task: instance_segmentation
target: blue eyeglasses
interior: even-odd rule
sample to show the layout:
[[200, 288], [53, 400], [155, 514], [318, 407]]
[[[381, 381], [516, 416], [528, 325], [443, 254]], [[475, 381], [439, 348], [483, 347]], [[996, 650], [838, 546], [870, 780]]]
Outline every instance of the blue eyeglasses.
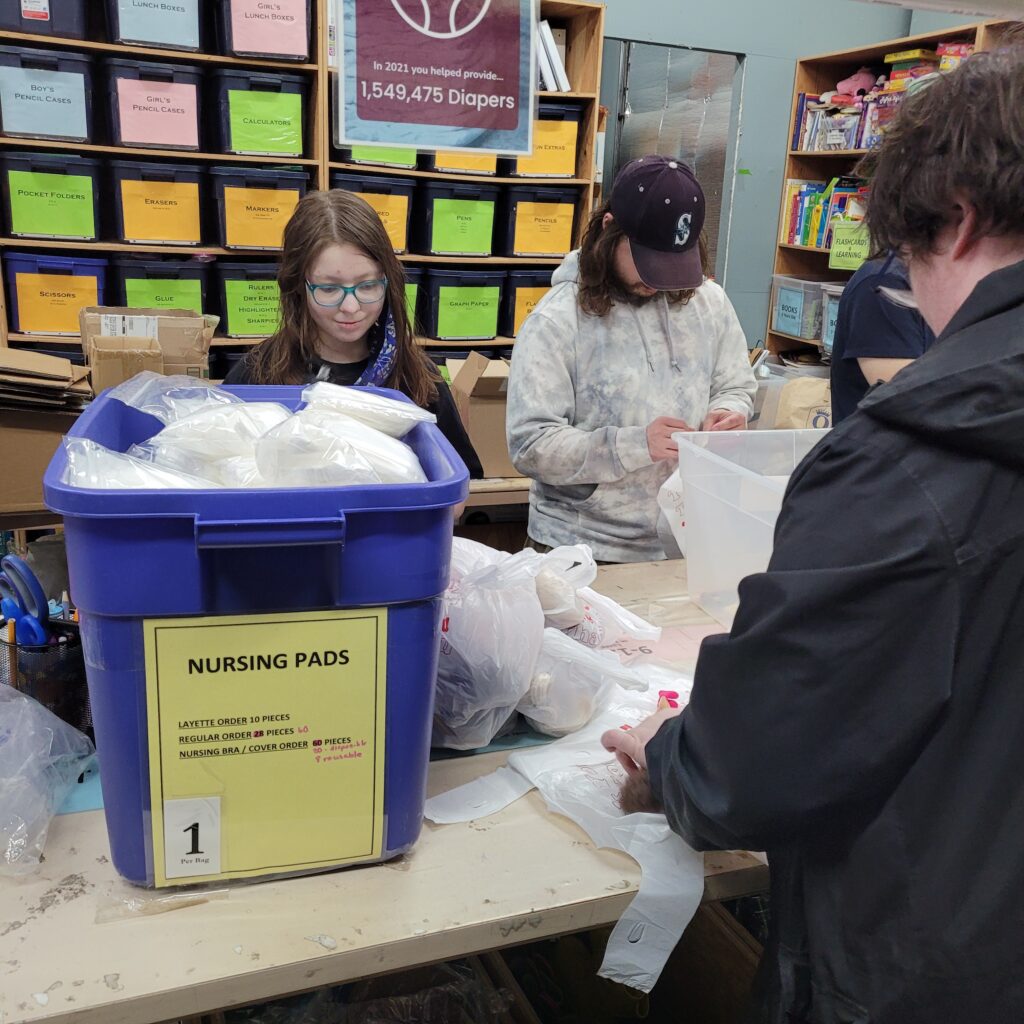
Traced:
[[308, 281], [305, 282], [315, 304], [324, 307], [336, 307], [341, 305], [349, 294], [354, 295], [359, 304], [374, 304], [384, 299], [386, 293], [387, 277], [379, 279], [360, 282], [354, 286], [345, 286], [331, 283], [315, 284]]

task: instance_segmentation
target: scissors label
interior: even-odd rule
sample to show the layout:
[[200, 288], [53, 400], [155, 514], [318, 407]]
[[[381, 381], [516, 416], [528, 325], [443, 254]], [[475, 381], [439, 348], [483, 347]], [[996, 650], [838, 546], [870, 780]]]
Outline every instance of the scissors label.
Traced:
[[385, 747], [387, 608], [247, 616], [157, 619], [144, 621], [151, 798], [153, 830], [154, 878], [158, 886], [304, 871], [378, 859], [383, 845], [383, 779]]

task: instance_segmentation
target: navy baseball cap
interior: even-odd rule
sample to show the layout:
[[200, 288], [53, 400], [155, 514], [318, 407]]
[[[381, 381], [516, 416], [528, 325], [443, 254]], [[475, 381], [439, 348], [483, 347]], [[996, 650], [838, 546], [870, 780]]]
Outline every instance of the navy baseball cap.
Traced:
[[642, 281], [649, 288], [672, 291], [697, 288], [704, 280], [698, 244], [705, 218], [705, 199], [701, 187], [693, 173], [681, 160], [653, 155], [631, 160], [616, 176], [610, 196], [610, 211], [628, 239], [633, 260]]

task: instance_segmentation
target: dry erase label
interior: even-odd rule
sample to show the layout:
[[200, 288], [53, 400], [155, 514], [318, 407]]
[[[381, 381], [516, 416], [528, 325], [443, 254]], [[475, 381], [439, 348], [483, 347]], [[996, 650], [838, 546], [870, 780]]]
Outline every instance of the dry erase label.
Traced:
[[11, 67], [0, 68], [0, 108], [3, 130], [6, 134], [36, 136], [50, 136], [84, 141], [88, 137], [84, 75], [71, 72], [59, 72]]
[[340, 611], [144, 620], [151, 801], [165, 813], [153, 817], [154, 882], [159, 887], [181, 878], [212, 880], [313, 870], [380, 858], [383, 843], [386, 686], [387, 608]]
[[199, 33], [198, 0], [118, 0], [119, 30], [120, 37], [124, 42], [155, 43], [186, 49], [199, 49]]
[[163, 803], [163, 818], [165, 842], [164, 849], [165, 874], [168, 879], [188, 878], [221, 874], [221, 818], [220, 797], [215, 797], [168, 800]]
[[23, 18], [41, 21], [50, 21], [50, 0], [21, 0], [21, 14]]

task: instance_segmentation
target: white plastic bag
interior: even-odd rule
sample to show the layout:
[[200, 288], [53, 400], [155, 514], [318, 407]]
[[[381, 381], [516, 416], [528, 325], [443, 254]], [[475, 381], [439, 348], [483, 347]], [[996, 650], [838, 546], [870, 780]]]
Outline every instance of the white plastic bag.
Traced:
[[109, 396], [158, 419], [166, 425], [216, 405], [243, 404], [242, 399], [206, 381], [184, 375], [167, 376], [149, 371], [145, 371], [111, 389]]
[[558, 629], [549, 628], [544, 631], [543, 643], [530, 689], [518, 705], [518, 710], [536, 730], [548, 735], [560, 737], [583, 728], [605, 704], [609, 695], [617, 685], [627, 689], [642, 691], [647, 689], [647, 684], [640, 672], [624, 667], [613, 653], [590, 649], [571, 639]]
[[230, 457], [218, 463], [216, 467], [219, 473], [220, 482], [225, 488], [242, 489], [267, 488], [275, 486], [266, 480], [261, 474], [256, 463], [255, 455]]
[[306, 387], [302, 393], [302, 398], [310, 407], [319, 406], [343, 413], [395, 438], [402, 438], [419, 423], [437, 423], [435, 415], [413, 404], [373, 394], [361, 388], [340, 386], [320, 381]]
[[95, 753], [92, 742], [83, 734], [66, 723], [36, 701], [9, 686], [0, 685], [0, 874], [11, 876], [27, 874], [37, 868], [41, 859], [51, 820]]
[[537, 591], [545, 616], [546, 626], [563, 629], [578, 625], [585, 618], [584, 602], [579, 593], [580, 589], [587, 586], [596, 579], [597, 567], [590, 548], [584, 545], [558, 547], [547, 553], [539, 556], [539, 566], [536, 576]]
[[511, 556], [507, 553], [482, 544], [467, 538], [453, 537], [450, 571], [452, 580], [460, 580], [469, 573], [487, 566], [496, 565]]
[[653, 625], [618, 604], [614, 600], [585, 587], [578, 592], [584, 606], [584, 615], [581, 623], [564, 631], [570, 638], [588, 647], [601, 648], [612, 646], [621, 639], [643, 640], [653, 642], [661, 638], [661, 628]]
[[532, 568], [536, 553], [522, 552], [453, 579], [445, 595], [435, 705], [433, 745], [455, 749], [472, 749], [488, 745], [510, 718], [531, 684], [543, 638], [544, 617], [537, 595]]
[[685, 541], [685, 502], [680, 472], [677, 468], [660, 488], [657, 499], [660, 513], [657, 525], [657, 532], [668, 558], [685, 557], [686, 550]]
[[82, 488], [114, 490], [155, 489], [209, 489], [213, 485], [211, 481], [176, 470], [161, 467], [126, 454], [114, 452], [91, 440], [79, 437], [66, 437], [63, 442], [67, 455], [67, 464], [61, 480], [66, 485]]

